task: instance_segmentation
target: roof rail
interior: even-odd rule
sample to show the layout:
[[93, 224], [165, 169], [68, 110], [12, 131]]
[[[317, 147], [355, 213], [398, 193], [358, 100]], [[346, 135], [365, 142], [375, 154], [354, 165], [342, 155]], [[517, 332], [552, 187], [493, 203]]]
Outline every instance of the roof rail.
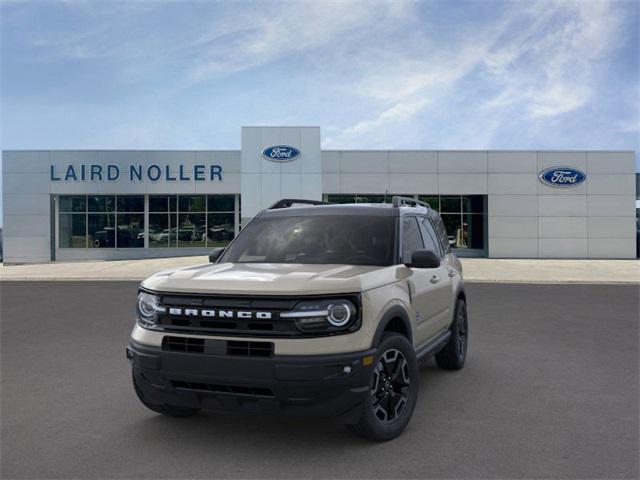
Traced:
[[414, 204], [416, 206], [423, 206], [428, 209], [432, 209], [428, 203], [417, 200], [415, 198], [398, 196], [392, 196], [392, 203], [393, 207], [410, 206], [410, 204]]
[[322, 201], [303, 199], [281, 199], [269, 207], [269, 209], [274, 209], [291, 208], [294, 204], [315, 205], [327, 205], [330, 203]]

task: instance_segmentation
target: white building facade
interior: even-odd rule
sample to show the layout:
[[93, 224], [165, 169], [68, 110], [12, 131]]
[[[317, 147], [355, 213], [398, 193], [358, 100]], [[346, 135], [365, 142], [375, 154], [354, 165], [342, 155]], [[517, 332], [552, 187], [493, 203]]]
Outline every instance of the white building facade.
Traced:
[[496, 258], [636, 258], [635, 202], [636, 198], [635, 152], [629, 151], [445, 151], [411, 150], [321, 150], [320, 127], [242, 127], [241, 150], [187, 151], [117, 150], [75, 151], [3, 151], [3, 250], [6, 263], [142, 258], [205, 254], [213, 247], [227, 244], [256, 213], [283, 198], [302, 198], [335, 202], [382, 202], [397, 194], [424, 200], [440, 213], [448, 230], [450, 242], [459, 255], [486, 256]]

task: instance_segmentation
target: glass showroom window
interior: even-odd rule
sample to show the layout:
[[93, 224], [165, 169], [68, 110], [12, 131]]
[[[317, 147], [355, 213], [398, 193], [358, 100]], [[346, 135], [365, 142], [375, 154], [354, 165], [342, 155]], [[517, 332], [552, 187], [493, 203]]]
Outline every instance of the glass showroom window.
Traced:
[[[385, 195], [375, 194], [359, 194], [355, 195], [326, 195], [324, 199], [330, 203], [342, 204], [349, 203], [384, 203], [385, 199]], [[387, 195], [386, 198], [388, 202], [391, 200], [392, 195]]]
[[59, 232], [59, 246], [62, 248], [86, 248], [87, 244], [86, 231], [86, 196], [66, 196], [60, 197], [59, 206], [59, 220], [58, 224]]
[[235, 195], [151, 195], [149, 199], [149, 246], [153, 248], [166, 247], [177, 247], [190, 248], [220, 246], [227, 245], [233, 238], [235, 233], [236, 215]]
[[116, 220], [117, 228], [117, 236], [116, 243], [118, 248], [140, 248], [144, 247], [145, 228], [144, 227], [144, 196], [117, 196], [117, 216]]
[[356, 195], [326, 195], [325, 197], [325, 201], [336, 204], [341, 204], [356, 203]]
[[150, 248], [176, 247], [177, 243], [177, 197], [164, 195], [160, 196], [152, 195], [149, 198], [149, 224], [148, 231]]
[[[231, 195], [224, 196], [222, 195], [208, 195], [207, 200], [207, 246], [225, 246], [234, 238], [236, 221], [235, 196]], [[240, 211], [239, 205], [237, 211]]]
[[178, 220], [177, 243], [178, 247], [206, 247], [206, 195], [188, 196], [181, 196], [178, 197]]
[[465, 196], [455, 195], [438, 196], [432, 195], [418, 195], [419, 200], [429, 203], [431, 207], [439, 212], [445, 225], [451, 247], [461, 249], [476, 249], [481, 250], [485, 248], [486, 201], [486, 197], [482, 195], [469, 195]]
[[117, 196], [113, 195], [87, 196], [59, 196], [58, 240], [60, 248], [139, 248], [144, 246], [144, 196]]
[[89, 196], [88, 199], [87, 231], [88, 235], [88, 246], [91, 248], [116, 248], [116, 218], [115, 214], [116, 202], [115, 196]]

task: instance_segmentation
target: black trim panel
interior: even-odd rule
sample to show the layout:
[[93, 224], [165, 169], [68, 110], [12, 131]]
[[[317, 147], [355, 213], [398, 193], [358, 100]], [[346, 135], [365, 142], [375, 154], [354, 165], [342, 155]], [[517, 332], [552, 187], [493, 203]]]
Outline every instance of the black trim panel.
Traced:
[[451, 330], [447, 330], [440, 333], [435, 338], [431, 340], [421, 347], [416, 350], [416, 356], [420, 362], [426, 360], [440, 351], [448, 342], [451, 335]]
[[[242, 357], [201, 353], [188, 353], [170, 352], [132, 342], [127, 349], [127, 357], [132, 365], [137, 384], [151, 403], [206, 408], [214, 410], [281, 414], [288, 415], [337, 417], [345, 423], [352, 423], [359, 418], [361, 405], [369, 392], [369, 384], [374, 364], [363, 365], [363, 357], [375, 354], [375, 349], [345, 354], [259, 357]], [[255, 394], [267, 391], [272, 392], [268, 395]]]

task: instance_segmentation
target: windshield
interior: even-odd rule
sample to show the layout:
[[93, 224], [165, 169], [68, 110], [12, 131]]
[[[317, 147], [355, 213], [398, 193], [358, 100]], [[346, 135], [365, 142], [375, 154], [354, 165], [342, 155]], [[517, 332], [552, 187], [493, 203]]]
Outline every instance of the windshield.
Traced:
[[341, 264], [386, 266], [393, 264], [394, 256], [395, 231], [396, 217], [387, 216], [318, 215], [304, 217], [290, 216], [258, 218], [249, 223], [227, 250], [220, 261], [226, 262], [249, 263]]

